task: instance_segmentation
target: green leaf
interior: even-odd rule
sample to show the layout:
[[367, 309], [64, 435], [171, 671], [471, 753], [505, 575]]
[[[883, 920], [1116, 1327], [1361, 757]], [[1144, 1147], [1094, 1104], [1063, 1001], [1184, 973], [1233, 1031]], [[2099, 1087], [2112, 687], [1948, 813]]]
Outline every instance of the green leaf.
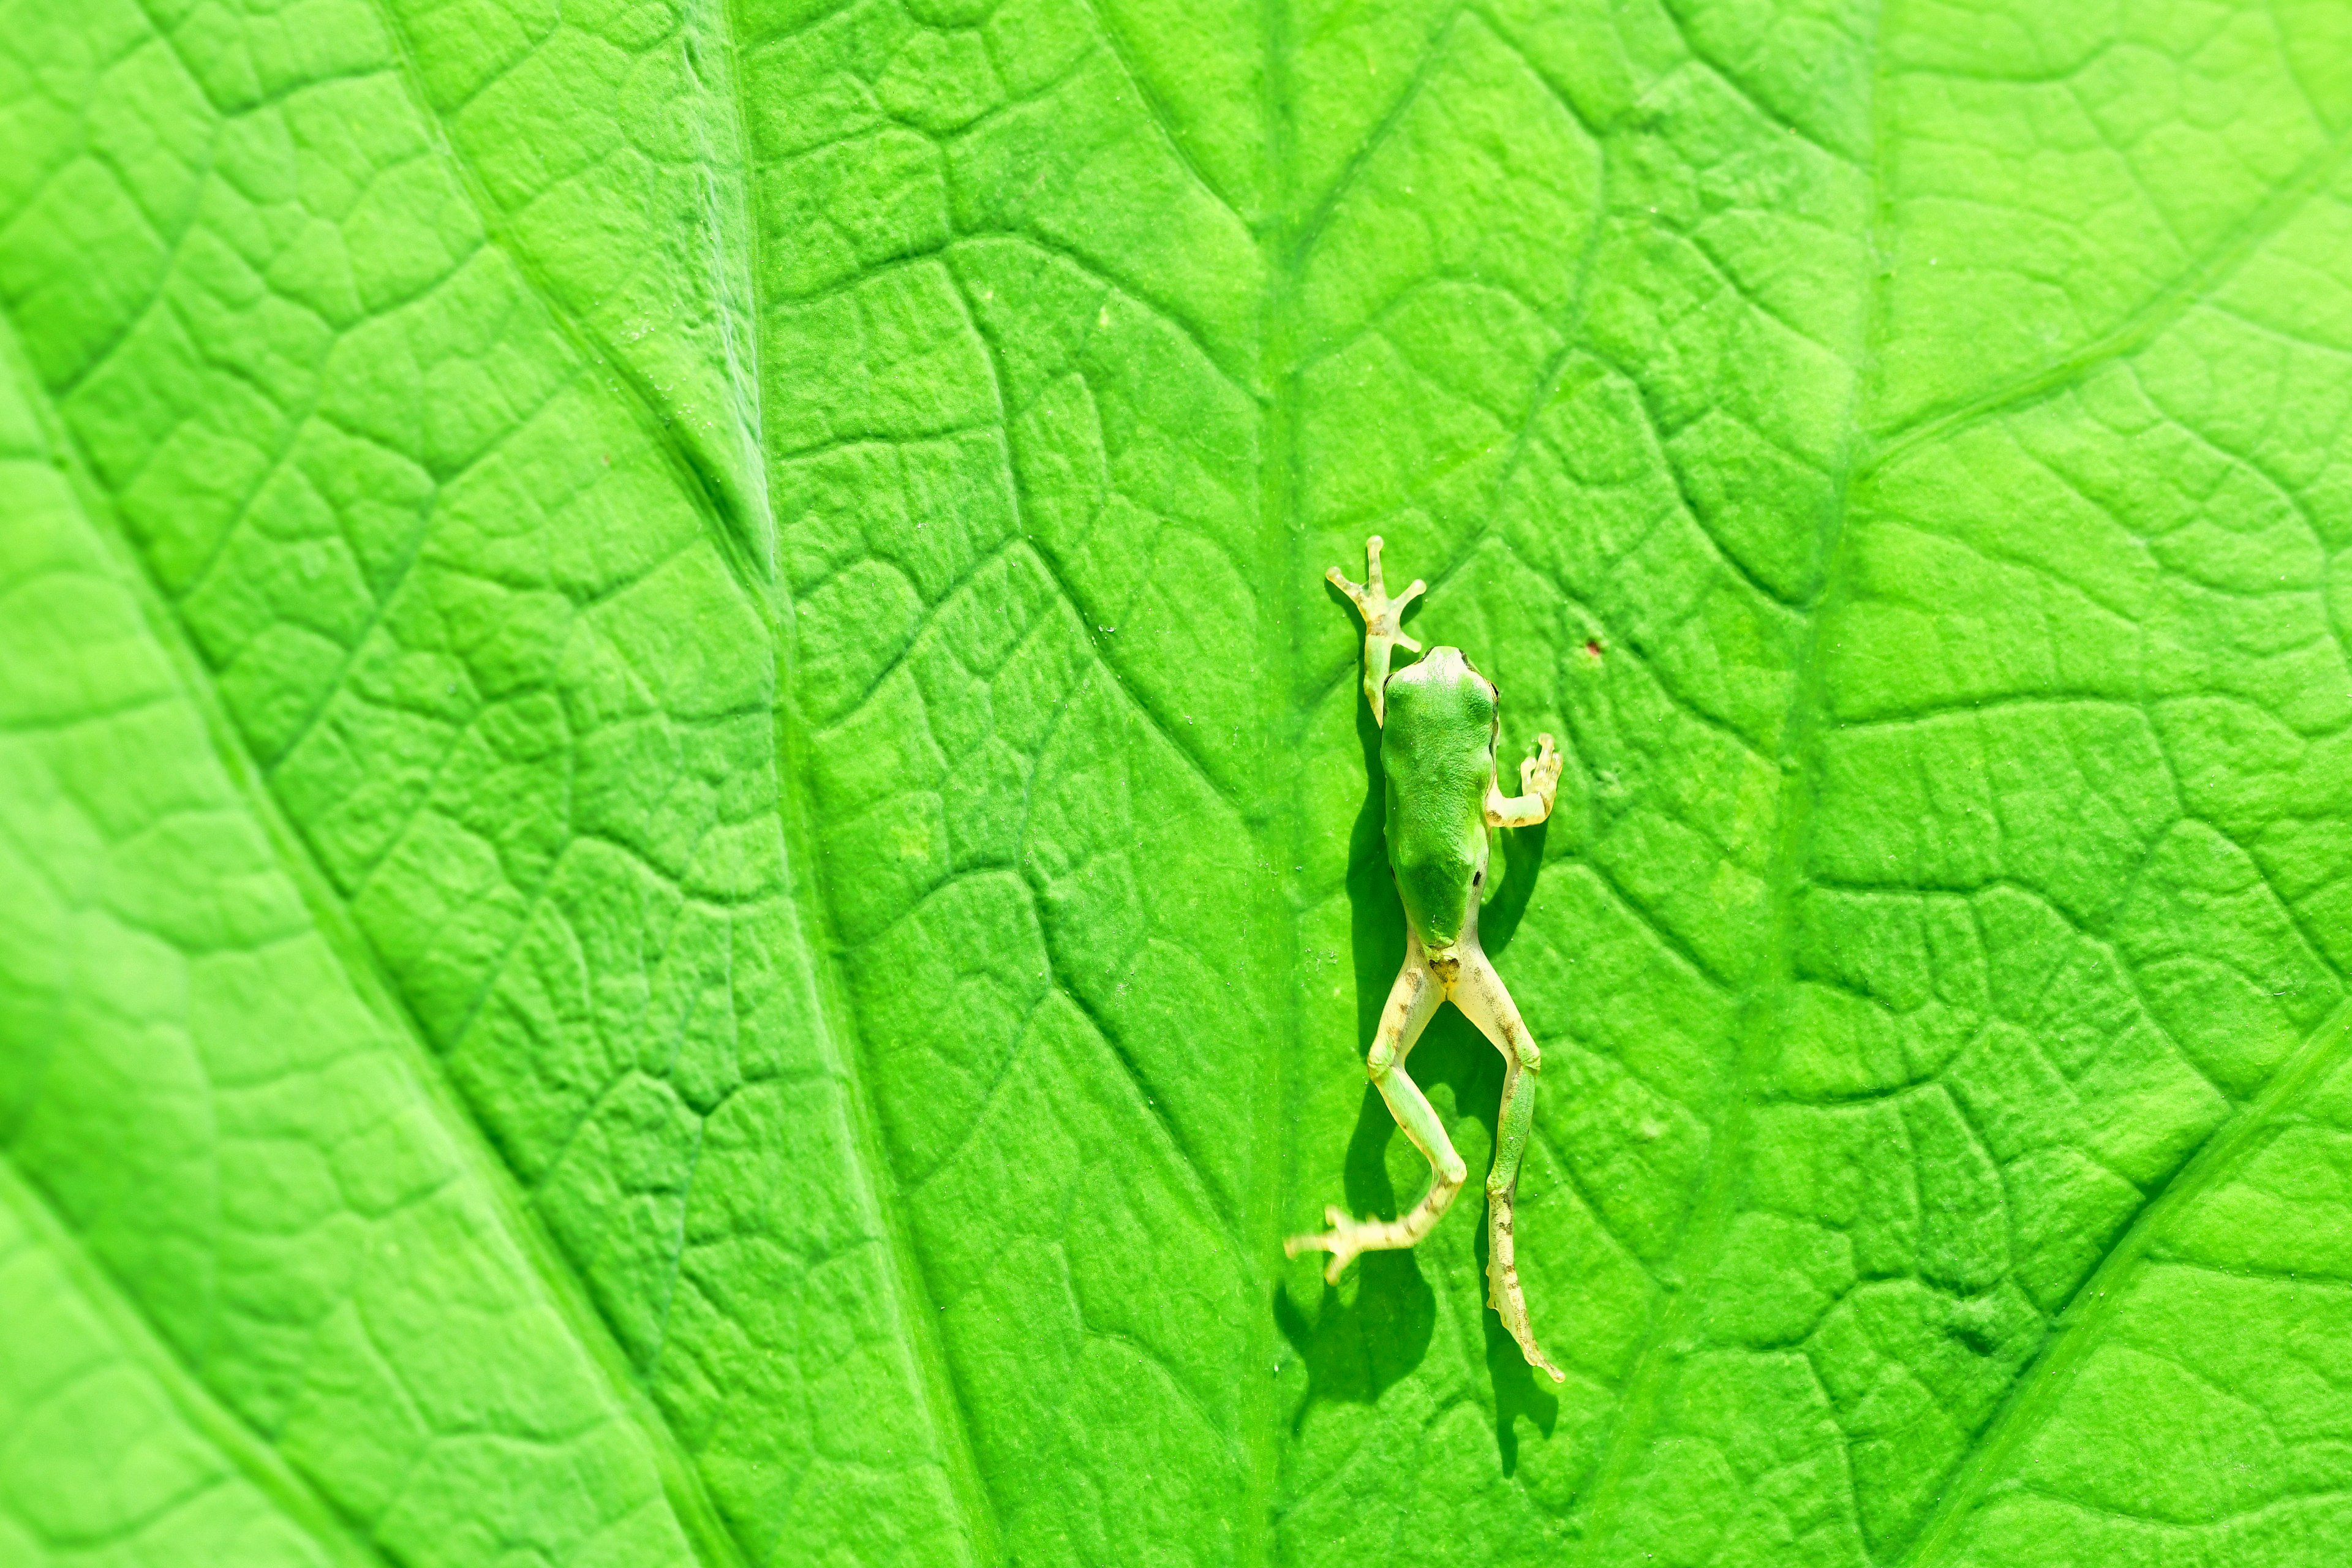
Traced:
[[[1118, 0], [0, 0], [0, 1562], [478, 1564], [1328, 1563], [2334, 1564], [2352, 1547], [2352, 16], [2337, 2], [1723, 0], [1174, 8]], [[1486, 1310], [1478, 1205], [1328, 1288], [1280, 1247], [1331, 1203], [1394, 1213], [1426, 1171], [1362, 1079], [1361, 1049], [1403, 951], [1350, 611], [1319, 579], [1375, 533], [1432, 590], [1407, 630], [1466, 650], [1503, 689], [1507, 747], [1550, 731], [1570, 759], [1551, 823], [1511, 837], [1484, 929], [1546, 1057], [1518, 1227], [1533, 1319], [1570, 1381], [1537, 1381]], [[1500, 1061], [1449, 1012], [1412, 1063], [1474, 1168], [1490, 1152]]]

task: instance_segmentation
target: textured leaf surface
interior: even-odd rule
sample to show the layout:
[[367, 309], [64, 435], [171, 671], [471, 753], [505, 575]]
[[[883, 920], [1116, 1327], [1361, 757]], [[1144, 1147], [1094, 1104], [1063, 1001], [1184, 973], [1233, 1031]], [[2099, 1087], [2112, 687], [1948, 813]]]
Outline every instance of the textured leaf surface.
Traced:
[[[0, 6], [0, 1563], [1465, 1563], [2332, 1564], [2352, 1548], [2352, 22], [2339, 3], [1147, 5], [1136, 0], [94, 0]], [[1477, 1212], [1328, 1289], [1278, 1244], [1331, 1203], [1409, 1204], [1423, 1176], [1361, 1076], [1360, 1048], [1403, 949], [1348, 609], [1318, 579], [1375, 531], [1433, 590], [1408, 629], [1467, 649], [1505, 692], [1507, 743], [1551, 730], [1570, 753], [1554, 820], [1512, 841], [1485, 929], [1547, 1058], [1519, 1225], [1532, 1310], [1569, 1382], [1538, 1384], [1483, 1304]], [[1450, 1013], [1414, 1059], [1467, 1160], [1488, 1153], [1500, 1064]]]

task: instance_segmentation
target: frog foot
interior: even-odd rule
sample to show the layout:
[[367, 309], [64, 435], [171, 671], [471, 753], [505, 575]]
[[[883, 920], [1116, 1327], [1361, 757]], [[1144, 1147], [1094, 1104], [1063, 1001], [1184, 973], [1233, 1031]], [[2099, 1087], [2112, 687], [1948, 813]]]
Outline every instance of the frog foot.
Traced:
[[1538, 748], [1537, 753], [1521, 761], [1520, 767], [1521, 794], [1537, 795], [1549, 802], [1555, 796], [1563, 766], [1563, 760], [1556, 749], [1553, 735], [1540, 732], [1537, 737]]
[[1286, 1256], [1295, 1259], [1302, 1251], [1318, 1250], [1330, 1253], [1330, 1260], [1323, 1272], [1327, 1283], [1336, 1284], [1346, 1266], [1363, 1251], [1379, 1248], [1383, 1244], [1386, 1226], [1379, 1222], [1359, 1223], [1345, 1209], [1333, 1205], [1326, 1209], [1326, 1223], [1332, 1227], [1328, 1233], [1290, 1237], [1285, 1242]]
[[1368, 581], [1360, 585], [1349, 580], [1338, 566], [1327, 570], [1327, 578], [1355, 604], [1365, 623], [1364, 688], [1377, 723], [1384, 724], [1384, 689], [1397, 645], [1419, 654], [1423, 645], [1401, 632], [1400, 622], [1402, 611], [1412, 599], [1425, 592], [1426, 583], [1418, 578], [1393, 599], [1387, 595], [1381, 561], [1382, 539], [1375, 534], [1367, 539]]
[[[1303, 1251], [1318, 1250], [1331, 1254], [1324, 1273], [1326, 1283], [1335, 1285], [1349, 1263], [1364, 1251], [1410, 1248], [1433, 1223], [1436, 1215], [1421, 1212], [1433, 1206], [1425, 1201], [1416, 1212], [1398, 1221], [1359, 1221], [1339, 1205], [1326, 1207], [1326, 1221], [1332, 1228], [1326, 1233], [1291, 1237], [1285, 1241], [1285, 1256], [1295, 1258]], [[1443, 1202], [1434, 1207], [1442, 1213]]]

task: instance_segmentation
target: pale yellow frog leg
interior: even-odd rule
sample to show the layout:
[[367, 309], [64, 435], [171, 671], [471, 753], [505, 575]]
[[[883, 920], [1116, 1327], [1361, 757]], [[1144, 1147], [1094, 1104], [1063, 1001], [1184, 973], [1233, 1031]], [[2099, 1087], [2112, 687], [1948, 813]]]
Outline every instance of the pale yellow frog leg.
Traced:
[[1404, 1061], [1444, 996], [1442, 985], [1431, 972], [1417, 937], [1410, 939], [1406, 961], [1391, 992], [1367, 1059], [1368, 1073], [1407, 1137], [1432, 1165], [1432, 1185], [1413, 1209], [1395, 1221], [1356, 1220], [1338, 1205], [1326, 1209], [1328, 1233], [1292, 1237], [1285, 1242], [1286, 1255], [1295, 1258], [1307, 1249], [1331, 1253], [1324, 1279], [1334, 1284], [1349, 1262], [1364, 1250], [1411, 1248], [1436, 1225], [1466, 1181], [1466, 1165], [1453, 1147], [1433, 1107], [1407, 1073]]
[[1555, 802], [1563, 763], [1549, 733], [1538, 735], [1538, 752], [1520, 763], [1521, 795], [1507, 798], [1491, 780], [1485, 805], [1486, 820], [1490, 826], [1518, 827], [1537, 825], [1548, 819]]
[[1498, 1116], [1496, 1158], [1486, 1184], [1489, 1223], [1489, 1302], [1528, 1361], [1560, 1383], [1565, 1375], [1541, 1350], [1531, 1326], [1515, 1258], [1515, 1197], [1518, 1168], [1531, 1133], [1540, 1047], [1528, 1030], [1493, 963], [1473, 944], [1465, 943], [1461, 973], [1452, 994], [1456, 1005], [1504, 1055], [1507, 1065]]
[[1375, 534], [1367, 540], [1368, 582], [1361, 585], [1349, 581], [1339, 567], [1328, 568], [1326, 577], [1354, 602], [1365, 624], [1364, 688], [1377, 723], [1384, 725], [1384, 686], [1391, 668], [1393, 647], [1400, 645], [1418, 654], [1423, 645], [1402, 633], [1399, 620], [1407, 604], [1425, 591], [1426, 583], [1417, 578], [1393, 600], [1387, 596], [1381, 563], [1382, 538]]

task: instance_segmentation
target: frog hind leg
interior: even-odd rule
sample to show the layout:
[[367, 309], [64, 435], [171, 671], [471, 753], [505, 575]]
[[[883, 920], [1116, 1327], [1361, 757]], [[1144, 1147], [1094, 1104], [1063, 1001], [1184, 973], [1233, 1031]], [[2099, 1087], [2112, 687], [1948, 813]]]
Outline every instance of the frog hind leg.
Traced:
[[1425, 591], [1426, 584], [1418, 578], [1392, 600], [1386, 593], [1381, 560], [1382, 538], [1375, 534], [1367, 539], [1368, 581], [1361, 584], [1351, 582], [1338, 566], [1327, 570], [1326, 577], [1355, 604], [1365, 623], [1364, 689], [1377, 723], [1384, 724], [1384, 688], [1392, 662], [1394, 647], [1401, 646], [1418, 654], [1423, 645], [1402, 633], [1399, 621], [1407, 604]]
[[1463, 969], [1452, 996], [1457, 1005], [1505, 1056], [1507, 1067], [1498, 1117], [1496, 1157], [1486, 1184], [1489, 1227], [1489, 1302], [1530, 1363], [1549, 1373], [1555, 1382], [1565, 1382], [1565, 1375], [1541, 1349], [1530, 1322], [1516, 1260], [1515, 1201], [1519, 1165], [1531, 1133], [1540, 1049], [1529, 1033], [1492, 962], [1474, 948], [1465, 952]]
[[1412, 1210], [1394, 1221], [1357, 1220], [1337, 1205], [1326, 1209], [1329, 1232], [1292, 1237], [1285, 1242], [1286, 1254], [1293, 1258], [1307, 1249], [1330, 1253], [1324, 1279], [1334, 1284], [1348, 1263], [1362, 1251], [1411, 1248], [1438, 1223], [1466, 1181], [1466, 1166], [1451, 1143], [1433, 1107], [1406, 1071], [1405, 1060], [1443, 996], [1443, 987], [1429, 967], [1418, 939], [1414, 939], [1385, 1006], [1367, 1061], [1368, 1074], [1407, 1136], [1432, 1166], [1432, 1185]]

